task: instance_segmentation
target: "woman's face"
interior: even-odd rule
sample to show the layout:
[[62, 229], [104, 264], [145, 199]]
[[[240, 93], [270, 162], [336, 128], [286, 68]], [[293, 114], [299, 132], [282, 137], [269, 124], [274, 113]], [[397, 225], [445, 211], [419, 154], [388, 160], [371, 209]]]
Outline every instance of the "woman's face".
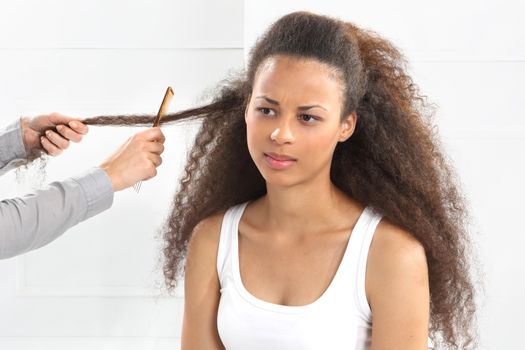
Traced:
[[[269, 184], [290, 185], [324, 174], [329, 174], [333, 153], [338, 142], [347, 140], [354, 131], [356, 117], [354, 112], [341, 123], [340, 118], [342, 103], [342, 85], [327, 65], [314, 60], [299, 59], [287, 56], [277, 56], [269, 58], [262, 63], [256, 74], [250, 100], [245, 113], [247, 128], [247, 143], [251, 157], [262, 175]], [[296, 160], [286, 162], [279, 162], [266, 155], [269, 153], [286, 155]]]

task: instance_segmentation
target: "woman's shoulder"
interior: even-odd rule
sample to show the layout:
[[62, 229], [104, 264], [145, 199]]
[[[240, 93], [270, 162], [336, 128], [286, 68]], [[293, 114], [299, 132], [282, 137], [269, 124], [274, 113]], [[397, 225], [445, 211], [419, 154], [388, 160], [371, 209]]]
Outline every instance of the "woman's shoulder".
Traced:
[[418, 337], [426, 342], [429, 317], [430, 296], [427, 261], [424, 248], [411, 233], [393, 224], [386, 219], [381, 221], [376, 230], [370, 247], [366, 277], [367, 296], [373, 316], [373, 332], [375, 340], [396, 339], [408, 339]]
[[206, 217], [196, 224], [193, 230], [190, 240], [195, 240], [211, 249], [217, 248], [219, 241], [222, 223], [224, 219], [227, 212], [231, 211], [240, 206], [244, 205], [244, 202], [239, 204], [230, 206], [229, 208], [220, 210], [217, 212]]
[[372, 244], [375, 245], [375, 249], [390, 251], [400, 249], [417, 250], [421, 250], [423, 247], [419, 241], [414, 236], [411, 232], [395, 224], [386, 217], [382, 217], [378, 224], [372, 240]]
[[189, 239], [188, 246], [188, 261], [201, 262], [207, 262], [210, 269], [214, 269], [215, 266], [217, 253], [219, 244], [222, 221], [227, 210], [222, 210], [206, 217], [196, 224]]
[[380, 299], [382, 291], [385, 292], [390, 289], [385, 288], [385, 283], [393, 283], [393, 287], [397, 286], [399, 281], [403, 281], [415, 284], [425, 283], [428, 278], [428, 269], [425, 250], [421, 243], [408, 231], [393, 223], [384, 216], [377, 226], [370, 246], [367, 265], [367, 296], [372, 305], [374, 299]]

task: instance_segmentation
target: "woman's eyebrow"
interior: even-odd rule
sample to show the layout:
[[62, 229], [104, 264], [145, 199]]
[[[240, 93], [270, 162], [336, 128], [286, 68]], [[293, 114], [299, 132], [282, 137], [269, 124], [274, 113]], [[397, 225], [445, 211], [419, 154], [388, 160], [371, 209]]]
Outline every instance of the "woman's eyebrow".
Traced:
[[[307, 110], [316, 107], [318, 107], [325, 110], [325, 111], [329, 111], [327, 109], [320, 105], [308, 105], [304, 106], [299, 106], [298, 109], [301, 110]], [[269, 98], [266, 96], [262, 95], [255, 98], [259, 98], [264, 99], [269, 103], [275, 105], [279, 105], [278, 101]]]

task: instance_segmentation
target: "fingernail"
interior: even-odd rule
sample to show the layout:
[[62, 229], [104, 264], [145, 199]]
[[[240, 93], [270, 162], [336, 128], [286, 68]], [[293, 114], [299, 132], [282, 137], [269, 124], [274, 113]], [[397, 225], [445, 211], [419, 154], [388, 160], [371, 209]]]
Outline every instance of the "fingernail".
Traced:
[[78, 127], [79, 126], [77, 122], [72, 121], [71, 123], [70, 121], [70, 125], [73, 127]]
[[46, 134], [48, 137], [51, 133], [51, 131], [49, 130], [48, 131], [47, 129]]
[[58, 125], [57, 128], [57, 130], [61, 131], [64, 127], [63, 125]]

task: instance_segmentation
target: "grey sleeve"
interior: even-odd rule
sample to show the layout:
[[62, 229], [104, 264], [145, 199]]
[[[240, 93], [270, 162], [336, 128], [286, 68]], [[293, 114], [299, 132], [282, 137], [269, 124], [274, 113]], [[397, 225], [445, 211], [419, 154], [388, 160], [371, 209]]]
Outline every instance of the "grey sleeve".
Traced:
[[56, 239], [69, 228], [111, 207], [114, 195], [109, 176], [100, 167], [94, 167], [79, 175], [59, 182], [54, 182], [42, 189], [19, 198], [1, 200], [0, 205], [0, 259], [9, 258], [41, 247]]
[[[98, 167], [94, 167], [77, 176], [58, 182], [54, 182], [42, 189], [19, 198], [8, 199], [0, 201], [0, 259], [9, 258], [46, 245], [64, 233], [68, 228], [97, 214], [111, 207], [114, 194], [109, 177], [106, 172]], [[26, 153], [22, 138], [20, 119], [0, 132], [0, 175], [26, 162]]]
[[19, 118], [17, 121], [9, 125], [4, 129], [0, 130], [0, 176], [12, 169], [26, 163], [27, 156], [22, 137], [21, 122]]

